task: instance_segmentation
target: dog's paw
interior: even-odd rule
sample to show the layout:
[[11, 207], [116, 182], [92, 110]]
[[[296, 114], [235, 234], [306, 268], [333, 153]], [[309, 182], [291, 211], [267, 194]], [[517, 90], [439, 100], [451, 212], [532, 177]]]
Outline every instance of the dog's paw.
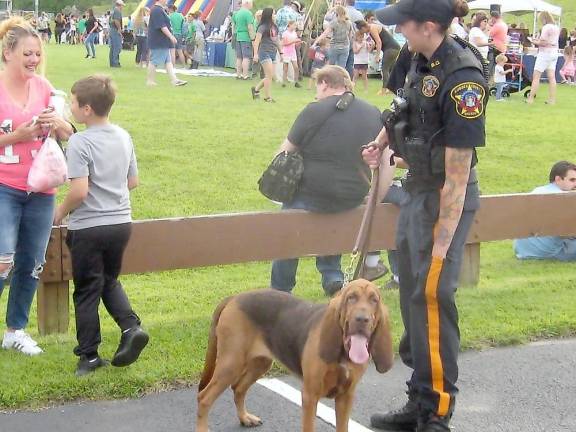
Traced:
[[245, 427], [255, 427], [259, 426], [263, 424], [262, 420], [258, 417], [249, 413], [247, 413], [241, 418], [240, 419], [240, 423]]

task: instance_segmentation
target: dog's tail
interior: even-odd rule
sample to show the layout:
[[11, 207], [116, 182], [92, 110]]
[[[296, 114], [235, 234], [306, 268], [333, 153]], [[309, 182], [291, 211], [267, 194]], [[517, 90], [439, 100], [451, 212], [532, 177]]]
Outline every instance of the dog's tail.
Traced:
[[216, 328], [223, 310], [233, 297], [227, 297], [218, 305], [213, 314], [206, 355], [202, 376], [198, 388], [198, 392], [202, 391], [209, 383], [214, 373], [217, 353], [217, 341]]

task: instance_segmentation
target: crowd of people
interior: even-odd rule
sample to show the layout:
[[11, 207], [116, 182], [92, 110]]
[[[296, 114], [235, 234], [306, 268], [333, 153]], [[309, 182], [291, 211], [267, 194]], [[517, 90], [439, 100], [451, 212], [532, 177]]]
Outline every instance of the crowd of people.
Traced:
[[[448, 431], [457, 392], [459, 333], [455, 295], [465, 242], [479, 204], [476, 148], [485, 145], [485, 109], [490, 91], [482, 57], [494, 55], [495, 82], [506, 75], [507, 31], [499, 13], [475, 15], [468, 32], [460, 19], [469, 13], [465, 0], [400, 0], [391, 7], [363, 15], [354, 7], [354, 0], [347, 0], [347, 6], [337, 2], [324, 18], [324, 27], [310, 46], [316, 101], [302, 109], [278, 152], [300, 152], [304, 161], [303, 179], [293, 200], [283, 203], [283, 209], [302, 209], [319, 213], [338, 213], [360, 206], [367, 195], [369, 171], [382, 165], [383, 171], [377, 197], [400, 205], [394, 273], [399, 289], [404, 332], [400, 344], [400, 357], [413, 371], [408, 383], [408, 401], [400, 410], [372, 416], [372, 427], [389, 430]], [[77, 376], [85, 375], [109, 364], [97, 354], [101, 342], [98, 305], [101, 300], [121, 330], [119, 345], [111, 364], [124, 367], [136, 361], [149, 340], [118, 279], [124, 251], [131, 233], [130, 190], [139, 185], [135, 150], [128, 132], [110, 122], [108, 116], [117, 94], [111, 78], [96, 75], [78, 80], [71, 88], [71, 111], [76, 123], [87, 125], [81, 133], [53, 105], [54, 87], [42, 76], [44, 31], [21, 18], [12, 18], [0, 23], [3, 67], [0, 71], [0, 149], [0, 212], [0, 292], [11, 273], [6, 329], [1, 346], [32, 356], [43, 351], [25, 330], [52, 226], [69, 215], [67, 242], [72, 260], [77, 336]], [[252, 16], [252, 0], [245, 0], [231, 19], [236, 51], [238, 80], [251, 80], [253, 62], [260, 64], [264, 78], [250, 90], [255, 100], [263, 88], [265, 102], [273, 102], [271, 88], [276, 75], [273, 66], [279, 52], [282, 57], [282, 84], [287, 85], [289, 68], [293, 69], [294, 87], [300, 87], [303, 47], [299, 2], [289, 0], [276, 12], [270, 7]], [[198, 36], [204, 29], [194, 14], [185, 17], [174, 8], [167, 10], [167, 0], [157, 0], [150, 10], [143, 8], [131, 24], [138, 37], [147, 39], [137, 42], [136, 64], [148, 67], [147, 85], [155, 86], [156, 67], [165, 66], [173, 86], [187, 84], [176, 77], [174, 65], [179, 61], [194, 67]], [[67, 158], [70, 188], [62, 204], [55, 208], [54, 190], [30, 194], [26, 181], [34, 156], [48, 135], [68, 141]], [[382, 62], [384, 88], [400, 97], [394, 112], [384, 112], [355, 96], [353, 78], [365, 80], [367, 55], [376, 48], [376, 61]], [[525, 240], [515, 242], [517, 258], [575, 259], [573, 239]], [[536, 70], [551, 71], [561, 33], [543, 12], [541, 35], [527, 40], [539, 47]], [[327, 295], [335, 295], [345, 283], [340, 254], [316, 258], [322, 286]], [[116, 0], [114, 9], [108, 16], [109, 66], [120, 67], [124, 0]], [[270, 287], [288, 293], [295, 287], [298, 258], [273, 261]], [[563, 160], [552, 167], [549, 185], [536, 193], [576, 190], [576, 166]], [[89, 58], [95, 57], [94, 36], [100, 26], [92, 11], [88, 9], [82, 34]], [[389, 190], [396, 167], [407, 168], [398, 197], [392, 199]], [[366, 267], [378, 269], [379, 257], [373, 254]], [[455, 36], [458, 32], [478, 48], [478, 52]], [[539, 257], [535, 251], [546, 248], [553, 252]], [[400, 33], [408, 42], [403, 47], [395, 36]], [[373, 271], [372, 280], [386, 272]], [[548, 102], [554, 103], [552, 89]]]

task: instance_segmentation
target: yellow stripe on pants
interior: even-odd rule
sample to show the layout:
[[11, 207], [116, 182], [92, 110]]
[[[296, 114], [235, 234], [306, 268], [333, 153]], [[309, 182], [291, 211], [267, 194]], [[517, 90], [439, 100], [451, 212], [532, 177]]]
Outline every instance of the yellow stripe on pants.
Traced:
[[425, 291], [427, 307], [428, 323], [428, 338], [430, 357], [433, 390], [439, 394], [439, 401], [437, 415], [444, 416], [448, 413], [450, 402], [450, 395], [444, 391], [443, 366], [440, 351], [440, 320], [438, 300], [437, 295], [440, 276], [443, 264], [443, 259], [436, 257], [432, 257], [430, 269], [427, 278]]

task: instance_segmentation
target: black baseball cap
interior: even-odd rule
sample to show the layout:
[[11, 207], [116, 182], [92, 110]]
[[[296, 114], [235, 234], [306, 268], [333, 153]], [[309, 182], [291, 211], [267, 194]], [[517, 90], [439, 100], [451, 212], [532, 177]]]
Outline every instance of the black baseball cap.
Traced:
[[442, 24], [449, 24], [454, 17], [454, 0], [400, 0], [396, 3], [374, 12], [378, 20], [385, 25], [401, 24], [412, 19], [418, 22], [425, 22], [430, 21]]

